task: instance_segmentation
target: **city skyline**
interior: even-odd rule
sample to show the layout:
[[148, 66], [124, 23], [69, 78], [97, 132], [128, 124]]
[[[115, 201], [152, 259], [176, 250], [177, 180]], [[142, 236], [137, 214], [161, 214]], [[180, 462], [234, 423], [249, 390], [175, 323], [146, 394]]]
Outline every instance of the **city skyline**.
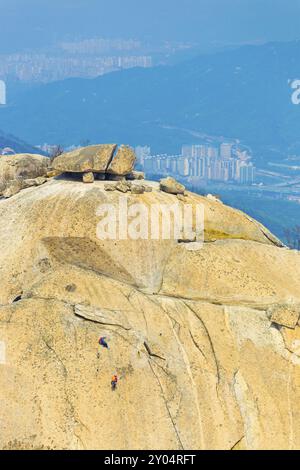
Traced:
[[177, 177], [189, 178], [194, 183], [201, 180], [212, 181], [217, 181], [226, 183], [251, 184], [255, 183], [256, 168], [252, 162], [252, 157], [246, 150], [242, 150], [232, 144], [227, 142], [223, 142], [219, 146], [207, 144], [183, 145], [180, 154], [176, 155], [161, 154], [157, 155], [152, 155], [150, 146], [140, 146], [136, 147], [136, 151], [139, 168], [145, 171], [146, 175], [171, 175]]
[[94, 78], [111, 72], [129, 68], [138, 67], [144, 68], [152, 66], [152, 57], [143, 55], [106, 56], [94, 57], [84, 56], [86, 57], [77, 57], [72, 55], [59, 57], [54, 56], [50, 57], [46, 54], [14, 54], [0, 57], [0, 78], [9, 82], [14, 81], [33, 83], [45, 83], [62, 80], [70, 78]]

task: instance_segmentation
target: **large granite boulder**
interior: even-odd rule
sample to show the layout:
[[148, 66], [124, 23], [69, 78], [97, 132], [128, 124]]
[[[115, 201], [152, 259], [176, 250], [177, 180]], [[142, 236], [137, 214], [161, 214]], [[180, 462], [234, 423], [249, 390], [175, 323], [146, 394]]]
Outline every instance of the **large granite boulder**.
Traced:
[[41, 155], [31, 154], [17, 154], [15, 155], [8, 155], [0, 156], [0, 183], [5, 183], [9, 181], [18, 179], [20, 180], [29, 179], [33, 179], [47, 174], [50, 159]]
[[53, 170], [58, 170], [62, 172], [77, 173], [84, 173], [88, 172], [101, 173], [105, 173], [112, 159], [117, 146], [114, 144], [105, 144], [101, 145], [94, 145], [80, 148], [70, 152], [61, 154], [54, 159], [52, 163]]

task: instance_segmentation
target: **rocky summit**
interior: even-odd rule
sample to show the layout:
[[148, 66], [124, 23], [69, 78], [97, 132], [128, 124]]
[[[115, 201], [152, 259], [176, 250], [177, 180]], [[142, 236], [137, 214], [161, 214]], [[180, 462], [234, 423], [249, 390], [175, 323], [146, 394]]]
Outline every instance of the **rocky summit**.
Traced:
[[9, 198], [13, 196], [22, 190], [32, 186], [37, 186], [45, 183], [47, 179], [62, 175], [75, 174], [81, 177], [84, 183], [93, 183], [95, 179], [121, 181], [126, 180], [139, 180], [144, 179], [144, 173], [135, 171], [134, 168], [136, 157], [134, 150], [129, 146], [121, 145], [118, 149], [116, 144], [101, 144], [85, 147], [81, 147], [69, 152], [60, 154], [51, 160], [44, 156], [33, 154], [19, 154], [7, 156], [2, 156], [0, 160], [0, 197]]
[[[263, 226], [243, 213], [227, 206], [217, 199], [196, 195], [177, 187], [174, 194], [160, 190], [160, 183], [137, 181], [133, 185], [146, 185], [150, 190], [119, 191], [107, 189], [108, 182], [96, 180], [90, 184], [64, 178], [50, 178], [41, 185], [28, 187], [0, 202], [0, 401], [0, 449], [300, 449], [300, 323], [300, 253], [287, 249]], [[118, 209], [121, 197], [130, 206], [137, 202], [149, 209], [153, 204], [202, 206], [204, 210], [204, 243], [176, 239], [100, 239], [97, 230], [102, 204]], [[144, 214], [140, 224], [148, 223]]]
[[113, 144], [104, 144], [100, 145], [96, 145], [80, 148], [68, 153], [63, 154], [58, 156], [53, 160], [52, 167], [56, 170], [69, 173], [78, 173], [89, 174], [88, 181], [83, 177], [84, 182], [91, 182], [91, 173], [105, 174], [110, 175], [124, 176], [132, 174], [136, 158], [134, 151], [128, 146], [122, 145], [117, 150], [117, 145]]

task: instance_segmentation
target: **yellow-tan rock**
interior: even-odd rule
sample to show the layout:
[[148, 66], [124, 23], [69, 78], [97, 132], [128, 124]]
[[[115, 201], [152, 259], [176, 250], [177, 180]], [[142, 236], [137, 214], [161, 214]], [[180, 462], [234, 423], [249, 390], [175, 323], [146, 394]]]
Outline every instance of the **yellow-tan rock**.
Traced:
[[88, 172], [83, 174], [83, 183], [93, 183], [94, 181], [94, 176], [93, 172]]
[[[299, 325], [274, 324], [271, 310], [280, 305], [300, 305], [300, 252], [288, 250], [262, 226], [243, 214], [215, 201], [188, 192], [184, 201], [159, 190], [159, 183], [146, 182], [153, 191], [137, 194], [105, 191], [105, 181], [97, 181], [92, 185], [85, 185], [78, 181], [51, 180], [42, 186], [29, 188], [0, 203], [0, 402], [0, 449], [300, 449], [300, 346]], [[125, 201], [130, 205], [139, 202], [150, 208], [152, 204], [203, 204], [205, 217], [204, 243], [180, 243], [174, 239], [166, 240], [98, 239], [97, 232], [102, 203], [117, 207]], [[111, 389], [111, 376], [116, 373], [120, 380], [114, 393]], [[98, 343], [99, 336], [105, 336], [110, 349], [101, 348]]]
[[5, 198], [9, 198], [15, 195], [21, 191], [22, 187], [22, 181], [20, 180], [12, 180], [5, 183], [5, 188], [2, 193], [3, 197]]
[[53, 160], [52, 165], [53, 169], [57, 171], [74, 173], [89, 172], [91, 171], [104, 174], [112, 158], [117, 146], [114, 144], [101, 144], [99, 145], [93, 145], [77, 149], [70, 152], [64, 153], [58, 156]]
[[33, 179], [41, 176], [45, 176], [48, 170], [49, 158], [45, 157], [41, 155], [31, 154], [16, 154], [14, 155], [7, 155], [1, 156], [0, 163], [0, 182], [6, 182], [17, 179]]
[[133, 173], [134, 165], [136, 160], [136, 156], [134, 151], [130, 146], [121, 145], [113, 159], [109, 165], [107, 171], [107, 173], [114, 175], [128, 175]]
[[172, 177], [168, 177], [160, 180], [160, 189], [165, 192], [171, 194], [177, 195], [181, 195], [185, 193], [185, 186], [182, 184], [178, 182], [173, 178]]
[[277, 305], [270, 309], [271, 317], [271, 321], [277, 325], [284, 326], [288, 328], [295, 329], [297, 325], [300, 318], [300, 305], [286, 304], [282, 305]]

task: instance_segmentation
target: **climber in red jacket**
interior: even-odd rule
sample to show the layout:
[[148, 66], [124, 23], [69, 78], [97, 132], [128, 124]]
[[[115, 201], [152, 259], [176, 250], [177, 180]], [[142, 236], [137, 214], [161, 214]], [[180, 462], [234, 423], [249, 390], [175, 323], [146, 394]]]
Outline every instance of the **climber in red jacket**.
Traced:
[[118, 381], [118, 377], [117, 375], [113, 375], [111, 383], [112, 390], [114, 391], [116, 389]]

